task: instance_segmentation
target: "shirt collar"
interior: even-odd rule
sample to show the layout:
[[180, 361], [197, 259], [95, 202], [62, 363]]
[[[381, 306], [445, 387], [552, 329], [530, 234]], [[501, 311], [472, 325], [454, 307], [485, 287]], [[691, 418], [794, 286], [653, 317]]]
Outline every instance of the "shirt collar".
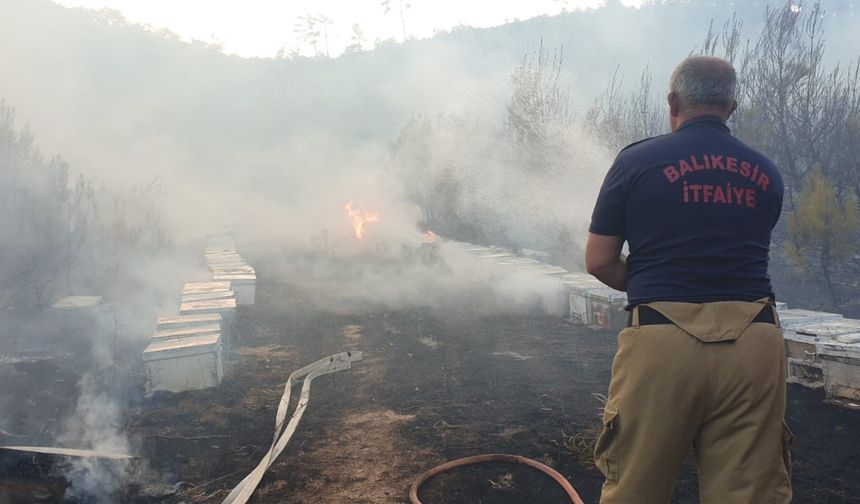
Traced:
[[693, 126], [701, 124], [706, 124], [710, 126], [715, 126], [728, 132], [731, 132], [725, 121], [720, 116], [714, 115], [701, 115], [690, 119], [683, 123], [676, 131], [680, 131]]

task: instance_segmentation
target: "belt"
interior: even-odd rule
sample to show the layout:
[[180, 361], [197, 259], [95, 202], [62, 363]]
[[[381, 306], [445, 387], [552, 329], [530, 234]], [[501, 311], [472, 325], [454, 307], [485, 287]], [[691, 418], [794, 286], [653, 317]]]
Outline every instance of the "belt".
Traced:
[[[642, 306], [634, 307], [631, 311], [628, 317], [627, 328], [633, 325], [633, 310], [638, 310], [639, 325], [655, 325], [674, 324], [671, 320], [658, 311], [648, 306]], [[775, 324], [774, 314], [772, 309], [768, 306], [760, 311], [752, 321], [754, 323], [766, 323]]]

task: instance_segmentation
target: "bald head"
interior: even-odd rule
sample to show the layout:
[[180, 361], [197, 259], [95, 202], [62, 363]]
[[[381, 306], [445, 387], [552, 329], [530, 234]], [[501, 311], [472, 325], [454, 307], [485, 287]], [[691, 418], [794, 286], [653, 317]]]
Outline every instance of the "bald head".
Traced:
[[687, 118], [708, 114], [720, 115], [728, 118], [736, 107], [735, 94], [737, 82], [736, 72], [730, 63], [720, 58], [709, 56], [692, 56], [681, 62], [674, 71], [670, 80], [670, 89], [669, 100], [672, 117], [679, 116]]

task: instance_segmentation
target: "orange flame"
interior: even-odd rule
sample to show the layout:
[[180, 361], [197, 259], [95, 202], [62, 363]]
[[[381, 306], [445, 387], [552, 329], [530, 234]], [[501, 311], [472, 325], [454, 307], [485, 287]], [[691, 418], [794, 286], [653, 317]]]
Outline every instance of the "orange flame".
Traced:
[[372, 223], [379, 222], [380, 218], [378, 213], [373, 212], [369, 212], [355, 206], [354, 206], [353, 202], [349, 202], [344, 207], [352, 221], [355, 237], [360, 240], [364, 238], [366, 232], [365, 225]]
[[430, 241], [430, 242], [434, 242], [437, 241], [438, 237], [432, 230], [428, 230], [424, 235], [426, 239]]

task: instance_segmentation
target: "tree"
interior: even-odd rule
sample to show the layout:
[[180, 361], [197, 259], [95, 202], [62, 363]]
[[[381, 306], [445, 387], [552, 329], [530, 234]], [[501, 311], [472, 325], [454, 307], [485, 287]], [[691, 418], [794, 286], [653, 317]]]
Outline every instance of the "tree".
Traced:
[[[304, 42], [308, 44], [312, 47], [315, 57], [321, 54], [329, 57], [328, 37], [330, 28], [332, 21], [325, 15], [318, 13], [304, 16], [300, 16], [294, 26], [294, 32], [300, 36]], [[322, 53], [320, 51], [320, 44], [322, 47]]]
[[595, 100], [585, 117], [585, 126], [587, 131], [602, 144], [611, 150], [616, 151], [633, 142], [661, 134], [666, 130], [666, 119], [668, 112], [665, 102], [655, 100], [652, 90], [652, 79], [650, 70], [647, 66], [640, 76], [637, 88], [630, 90], [623, 88], [619, 69], [617, 69], [602, 95]]
[[561, 84], [561, 71], [563, 63], [563, 46], [550, 53], [544, 50], [542, 40], [538, 51], [525, 57], [512, 76], [513, 94], [509, 105], [505, 128], [506, 134], [531, 169], [544, 172], [549, 166], [548, 155], [554, 140], [573, 123], [569, 108], [569, 91]]
[[345, 48], [345, 52], [350, 53], [361, 52], [364, 48], [366, 41], [366, 37], [359, 23], [352, 23], [352, 34], [350, 40], [350, 44]]
[[795, 266], [800, 270], [808, 274], [818, 274], [824, 280], [834, 306], [839, 304], [835, 275], [848, 264], [860, 245], [857, 234], [860, 229], [860, 216], [855, 195], [849, 193], [839, 199], [833, 185], [820, 168], [816, 168], [810, 174], [802, 191], [797, 195], [796, 210], [789, 216], [788, 223], [791, 239], [786, 244], [786, 250]]
[[[405, 43], [407, 36], [405, 11], [411, 8], [411, 4], [407, 3], [402, 0], [398, 0], [399, 12], [402, 31], [402, 38]], [[392, 0], [381, 0], [380, 5], [383, 9], [385, 15], [389, 14], [392, 10]]]
[[816, 166], [823, 170], [824, 174], [842, 184], [848, 176], [836, 173], [842, 168], [836, 161], [840, 136], [851, 120], [852, 98], [857, 92], [857, 82], [838, 65], [828, 69], [824, 64], [824, 12], [819, 1], [807, 8], [789, 1], [779, 8], [766, 8], [763, 30], [744, 52], [739, 70], [741, 107], [736, 122], [738, 135], [769, 155], [784, 172], [787, 184], [786, 202], [789, 209], [795, 208], [795, 195], [800, 189], [807, 174]]

